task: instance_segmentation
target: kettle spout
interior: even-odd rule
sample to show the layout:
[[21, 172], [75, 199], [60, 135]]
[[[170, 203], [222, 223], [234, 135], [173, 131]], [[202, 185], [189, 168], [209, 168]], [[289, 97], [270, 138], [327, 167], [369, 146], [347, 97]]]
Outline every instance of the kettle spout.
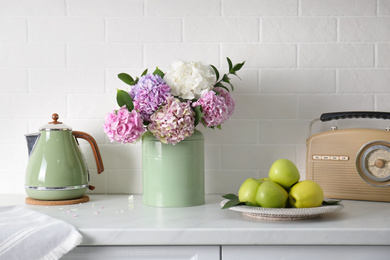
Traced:
[[30, 133], [25, 135], [27, 143], [28, 149], [28, 154], [30, 158], [32, 152], [34, 149], [35, 145], [37, 142], [40, 136], [40, 133]]

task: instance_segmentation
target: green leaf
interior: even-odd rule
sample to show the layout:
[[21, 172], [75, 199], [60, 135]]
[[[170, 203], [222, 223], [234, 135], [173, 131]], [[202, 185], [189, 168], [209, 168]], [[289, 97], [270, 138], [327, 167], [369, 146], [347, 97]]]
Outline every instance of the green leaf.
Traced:
[[195, 117], [194, 126], [196, 126], [201, 122], [202, 118], [204, 115], [204, 113], [202, 111], [201, 105], [196, 106], [194, 109], [193, 108], [195, 114], [194, 119]]
[[230, 79], [227, 74], [224, 74], [222, 80], [223, 81], [229, 83], [230, 83]]
[[225, 203], [225, 204], [222, 208], [222, 209], [226, 209], [232, 207], [240, 205], [245, 205], [254, 207], [258, 207], [260, 206], [256, 204], [248, 201], [244, 202], [240, 202], [238, 196], [234, 194], [224, 194], [226, 195], [222, 195], [222, 197], [229, 200], [229, 201]]
[[118, 73], [118, 78], [122, 80], [125, 83], [129, 85], [135, 85], [134, 80], [129, 74], [125, 73], [120, 73], [119, 75]]
[[240, 205], [245, 205], [245, 203], [241, 202], [237, 199], [238, 200], [230, 200], [227, 202], [226, 203], [222, 208], [222, 209], [226, 209], [232, 207]]
[[[245, 61], [241, 63], [239, 63], [233, 66], [232, 70], [235, 72], [240, 70], [243, 66], [245, 63]], [[236, 73], [231, 73], [234, 74]]]
[[244, 202], [240, 202], [238, 196], [234, 194], [224, 194], [226, 195], [222, 195], [222, 197], [229, 200], [222, 208], [223, 209], [225, 209], [239, 205], [245, 205], [245, 203]]
[[227, 56], [227, 60], [229, 68], [229, 72], [233, 71], [232, 70], [233, 64], [232, 66], [232, 62]]
[[240, 78], [235, 72], [230, 74], [234, 75], [241, 80], [241, 78]]
[[234, 90], [234, 86], [229, 82], [228, 84], [231, 86], [233, 92]]
[[219, 72], [216, 67], [210, 64], [210, 65], [214, 71], [216, 75], [216, 81], [220, 80], [219, 79], [219, 75], [220, 76]]
[[141, 75], [141, 77], [147, 74], [148, 70], [149, 69], [145, 69]]
[[207, 125], [203, 117], [202, 116], [201, 121], [202, 123], [205, 128], [207, 128]]
[[334, 199], [324, 199], [322, 204], [323, 206], [334, 205], [338, 205], [341, 201], [342, 200]]
[[231, 200], [238, 199], [238, 196], [234, 194], [226, 194], [221, 196], [223, 197], [223, 198]]
[[[220, 82], [219, 82], [213, 86], [215, 87], [219, 87], [223, 88], [229, 92], [230, 92], [230, 89], [229, 89]], [[216, 92], [215, 89], [214, 91]]]
[[158, 75], [162, 78], [163, 78], [165, 74], [163, 73], [165, 72], [161, 71], [157, 66], [155, 70], [153, 73], [153, 75]]
[[117, 97], [116, 95], [118, 105], [121, 107], [126, 106], [129, 111], [132, 111], [134, 109], [134, 105], [133, 104], [132, 99], [128, 92], [127, 92], [123, 90], [119, 90], [118, 88], [117, 93]]
[[[229, 76], [230, 74], [234, 75], [240, 79], [242, 79], [235, 73], [238, 71], [244, 66], [245, 62], [235, 64], [234, 67], [232, 61], [227, 56], [227, 60], [229, 68], [229, 71], [226, 75], [225, 73], [220, 81], [219, 78], [219, 72], [218, 75], [217, 81], [214, 86], [215, 87], [222, 87], [226, 89], [227, 91], [231, 91], [226, 87], [224, 86], [222, 82], [224, 82], [230, 85], [232, 91], [234, 91], [234, 87], [232, 83], [231, 84]], [[217, 70], [214, 66], [210, 65], [213, 69], [216, 73], [217, 71]]]
[[217, 125], [217, 128], [220, 130], [222, 130], [221, 124]]
[[230, 77], [229, 79], [228, 75], [225, 74], [222, 80], [222, 81], [227, 83], [231, 86], [232, 90], [233, 91], [234, 91], [234, 87], [230, 82]]

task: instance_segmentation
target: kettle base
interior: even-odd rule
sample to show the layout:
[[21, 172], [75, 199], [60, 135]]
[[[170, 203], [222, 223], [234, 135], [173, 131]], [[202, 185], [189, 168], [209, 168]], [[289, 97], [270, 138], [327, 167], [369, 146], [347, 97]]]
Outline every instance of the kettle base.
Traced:
[[64, 200], [76, 199], [82, 197], [85, 193], [87, 189], [86, 186], [85, 188], [81, 188], [69, 190], [58, 190], [54, 189], [50, 190], [29, 189], [25, 189], [28, 196], [34, 199], [41, 200], [53, 201]]
[[30, 197], [26, 197], [25, 201], [27, 204], [36, 205], [51, 206], [70, 205], [84, 203], [88, 202], [90, 200], [89, 196], [85, 195], [82, 196], [82, 197], [74, 199], [66, 200], [42, 200], [34, 199]]

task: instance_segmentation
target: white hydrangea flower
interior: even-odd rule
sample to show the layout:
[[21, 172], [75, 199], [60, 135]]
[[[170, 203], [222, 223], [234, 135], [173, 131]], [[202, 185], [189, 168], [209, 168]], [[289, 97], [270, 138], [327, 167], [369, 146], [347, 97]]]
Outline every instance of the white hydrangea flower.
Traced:
[[178, 60], [171, 65], [171, 67], [164, 77], [164, 81], [170, 86], [172, 95], [188, 100], [200, 98], [203, 93], [209, 91], [213, 88], [216, 78], [214, 70], [209, 66], [203, 64], [199, 62], [187, 62], [180, 60]]

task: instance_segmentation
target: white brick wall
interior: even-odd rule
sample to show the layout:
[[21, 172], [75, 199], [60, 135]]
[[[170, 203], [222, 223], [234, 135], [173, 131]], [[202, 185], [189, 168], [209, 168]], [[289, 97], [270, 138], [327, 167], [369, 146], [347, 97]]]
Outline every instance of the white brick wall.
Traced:
[[[92, 154], [86, 142], [80, 141], [91, 169], [92, 185], [96, 186], [96, 193], [142, 193], [141, 156], [141, 145], [122, 145], [109, 142], [102, 130], [105, 115], [116, 106], [115, 98], [116, 88], [127, 88], [116, 76], [123, 71], [137, 76], [146, 68], [167, 68], [175, 59], [196, 60], [216, 65], [222, 70], [226, 69], [226, 55], [236, 62], [247, 61], [240, 75], [243, 81], [233, 78], [237, 108], [231, 120], [223, 125], [223, 131], [199, 128], [206, 136], [206, 193], [234, 193], [245, 178], [266, 176], [269, 166], [278, 158], [289, 158], [297, 164], [304, 179], [305, 171], [305, 142], [310, 121], [325, 112], [351, 110], [371, 110], [390, 111], [390, 0], [384, 0], [169, 0], [0, 0], [0, 159], [0, 193], [23, 193], [24, 173], [27, 162], [27, 150], [23, 134], [37, 131], [39, 127], [49, 121], [52, 113], [57, 112], [63, 121], [75, 129], [90, 133], [99, 143], [106, 170], [97, 176]], [[343, 126], [357, 127], [358, 123], [342, 122]], [[377, 122], [369, 125], [381, 127], [387, 122]], [[317, 127], [324, 130], [326, 125]]]

